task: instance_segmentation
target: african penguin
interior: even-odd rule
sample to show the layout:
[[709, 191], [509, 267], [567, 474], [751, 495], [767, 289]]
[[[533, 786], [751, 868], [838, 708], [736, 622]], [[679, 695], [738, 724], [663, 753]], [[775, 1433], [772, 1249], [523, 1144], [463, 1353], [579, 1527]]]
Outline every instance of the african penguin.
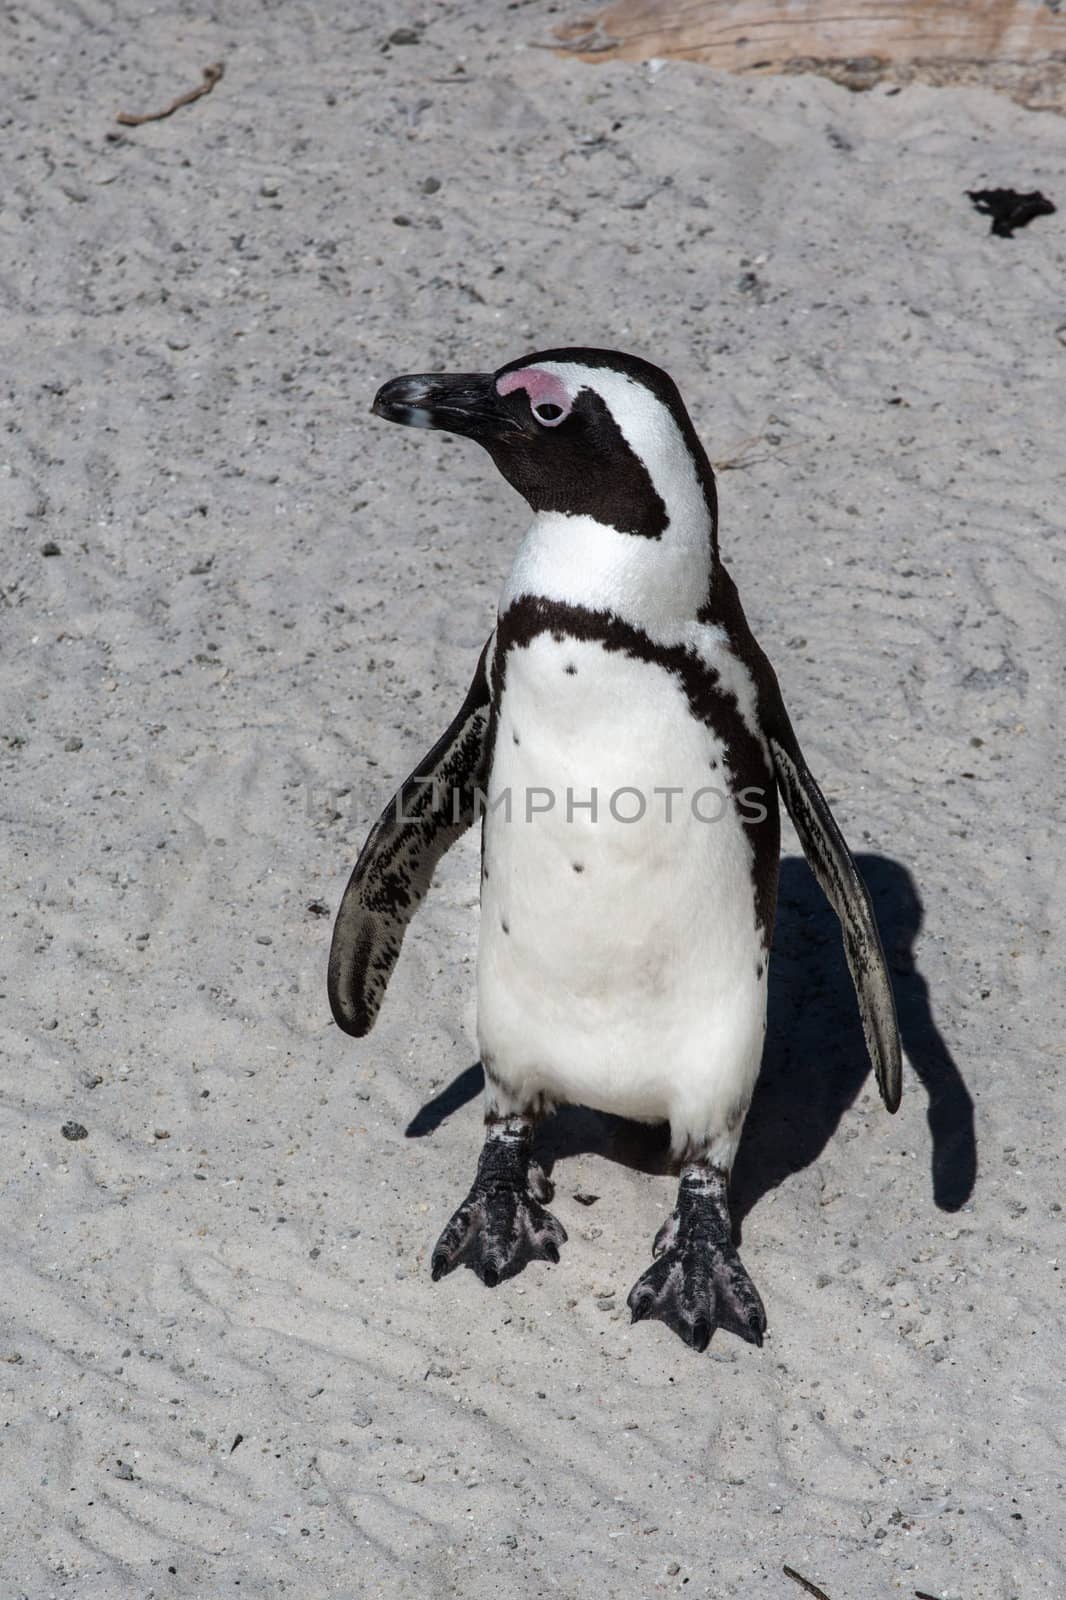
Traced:
[[870, 1053], [887, 1108], [900, 1102], [900, 1049], [892, 993], [868, 896], [826, 802], [805, 764], [770, 664], [754, 639], [718, 551], [716, 493], [711, 467], [672, 379], [643, 359], [577, 347], [527, 356], [488, 374], [401, 376], [379, 390], [372, 410], [386, 420], [455, 432], [479, 442], [534, 512], [465, 702], [453, 722], [401, 788], [366, 841], [338, 910], [329, 967], [329, 998], [338, 1025], [359, 1037], [372, 1027], [407, 926], [445, 849], [476, 819], [482, 822], [481, 920], [477, 975], [479, 1044], [485, 1075], [486, 1137], [472, 1189], [443, 1231], [431, 1257], [434, 1280], [465, 1262], [490, 1287], [538, 1257], [556, 1261], [567, 1233], [545, 1206], [552, 1189], [532, 1156], [535, 1122], [563, 1102], [669, 1125], [680, 1181], [676, 1209], [653, 1243], [654, 1260], [627, 1297], [633, 1319], [659, 1318], [700, 1351], [720, 1325], [759, 1345], [766, 1326], [764, 1307], [733, 1245], [726, 1186], [762, 1057], [779, 851], [778, 790], [783, 795], [812, 868], [839, 917]]

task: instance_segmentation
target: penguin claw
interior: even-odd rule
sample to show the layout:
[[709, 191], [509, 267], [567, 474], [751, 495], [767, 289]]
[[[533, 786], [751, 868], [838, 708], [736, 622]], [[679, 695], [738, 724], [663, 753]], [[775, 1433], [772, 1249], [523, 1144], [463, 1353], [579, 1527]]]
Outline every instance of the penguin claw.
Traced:
[[664, 1249], [632, 1288], [627, 1301], [633, 1323], [647, 1319], [661, 1320], [695, 1351], [705, 1351], [716, 1328], [723, 1328], [760, 1347], [767, 1322], [761, 1300], [734, 1248], [702, 1237], [686, 1239], [681, 1237]]
[[560, 1247], [567, 1239], [566, 1229], [530, 1194], [517, 1186], [495, 1184], [490, 1187], [476, 1185], [445, 1227], [431, 1256], [431, 1275], [435, 1282], [461, 1264], [467, 1265], [489, 1289], [520, 1272], [533, 1259], [544, 1259], [557, 1265]]
[[527, 1184], [529, 1192], [536, 1201], [546, 1204], [552, 1200], [555, 1190], [554, 1184], [537, 1161], [530, 1162], [527, 1178]]
[[635, 1300], [631, 1294], [629, 1302], [631, 1313], [631, 1325], [643, 1320], [652, 1312], [654, 1305], [654, 1299], [649, 1295], [638, 1296]]
[[655, 1257], [662, 1255], [673, 1246], [677, 1238], [680, 1221], [680, 1214], [676, 1209], [658, 1231], [654, 1240], [652, 1250]]

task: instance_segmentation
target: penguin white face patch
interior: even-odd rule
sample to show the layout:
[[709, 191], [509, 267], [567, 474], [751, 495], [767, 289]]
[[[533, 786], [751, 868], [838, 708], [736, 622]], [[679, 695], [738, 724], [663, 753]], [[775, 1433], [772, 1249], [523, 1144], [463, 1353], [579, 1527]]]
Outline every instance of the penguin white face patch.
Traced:
[[564, 381], [555, 374], [536, 367], [509, 373], [496, 382], [497, 393], [502, 397], [521, 389], [528, 393], [532, 416], [543, 427], [557, 427], [564, 421], [572, 409], [573, 401]]

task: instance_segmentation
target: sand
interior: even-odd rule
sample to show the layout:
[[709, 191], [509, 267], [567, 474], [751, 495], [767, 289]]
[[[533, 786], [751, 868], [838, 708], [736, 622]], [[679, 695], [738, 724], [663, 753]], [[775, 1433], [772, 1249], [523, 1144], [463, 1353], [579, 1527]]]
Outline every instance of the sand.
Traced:
[[[230, 4], [210, 9], [30, 0], [5, 21], [2, 490], [4, 1160], [0, 1556], [3, 1600], [265, 1597], [794, 1597], [787, 1562], [841, 1600], [927, 1593], [964, 1600], [1037, 1600], [1066, 1592], [1061, 1290], [1064, 476], [1066, 122], [976, 89], [853, 93], [819, 79], [745, 81], [695, 66], [585, 65], [533, 47], [559, 18], [553, 5]], [[472, 972], [477, 926], [476, 843], [455, 850], [410, 934], [376, 1032], [357, 1043], [333, 1027], [324, 996], [330, 916], [370, 819], [459, 706], [522, 529], [524, 508], [475, 446], [380, 424], [367, 411], [377, 384], [407, 370], [491, 368], [529, 349], [571, 342], [627, 347], [671, 369], [721, 472], [722, 546], [816, 771], [871, 879], [895, 974], [909, 1064], [897, 1117], [878, 1105], [834, 924], [787, 834], [766, 1066], [735, 1177], [744, 1258], [766, 1302], [771, 1332], [761, 1353], [721, 1334], [701, 1359], [658, 1324], [629, 1329], [624, 1302], [674, 1194], [653, 1139], [576, 1112], [544, 1131], [568, 1248], [491, 1293], [465, 1271], [433, 1286], [427, 1255], [472, 1176], [480, 1140]], [[997, 184], [1044, 189], [1061, 207], [1009, 241], [993, 237], [963, 191]], [[225, 80], [170, 120], [121, 131], [114, 114], [160, 108], [221, 58]]]

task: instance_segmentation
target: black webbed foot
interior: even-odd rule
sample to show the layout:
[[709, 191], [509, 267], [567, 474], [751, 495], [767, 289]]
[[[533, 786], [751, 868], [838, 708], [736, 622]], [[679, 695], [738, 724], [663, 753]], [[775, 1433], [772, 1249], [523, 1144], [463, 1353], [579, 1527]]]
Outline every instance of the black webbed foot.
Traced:
[[648, 1318], [661, 1320], [697, 1351], [705, 1350], [716, 1327], [724, 1328], [761, 1347], [766, 1325], [765, 1313], [758, 1294], [733, 1247], [710, 1246], [705, 1239], [683, 1239], [661, 1254], [638, 1280], [627, 1298], [634, 1322]]
[[433, 1252], [431, 1270], [435, 1282], [461, 1264], [468, 1265], [488, 1287], [495, 1287], [501, 1280], [516, 1275], [533, 1259], [559, 1260], [559, 1248], [567, 1239], [564, 1227], [537, 1200], [513, 1187], [487, 1188], [476, 1184], [443, 1231]]
[[657, 1258], [632, 1288], [627, 1300], [634, 1322], [651, 1318], [663, 1321], [694, 1349], [702, 1352], [719, 1326], [760, 1347], [767, 1324], [763, 1304], [732, 1243], [725, 1189], [725, 1174], [706, 1167], [687, 1167], [682, 1175], [677, 1209], [657, 1235], [654, 1248]]
[[461, 1264], [468, 1265], [489, 1288], [518, 1273], [533, 1259], [559, 1262], [559, 1247], [567, 1240], [566, 1230], [540, 1202], [551, 1197], [551, 1185], [530, 1157], [532, 1130], [528, 1124], [514, 1119], [490, 1127], [473, 1187], [442, 1232], [431, 1257], [431, 1273], [435, 1282]]

